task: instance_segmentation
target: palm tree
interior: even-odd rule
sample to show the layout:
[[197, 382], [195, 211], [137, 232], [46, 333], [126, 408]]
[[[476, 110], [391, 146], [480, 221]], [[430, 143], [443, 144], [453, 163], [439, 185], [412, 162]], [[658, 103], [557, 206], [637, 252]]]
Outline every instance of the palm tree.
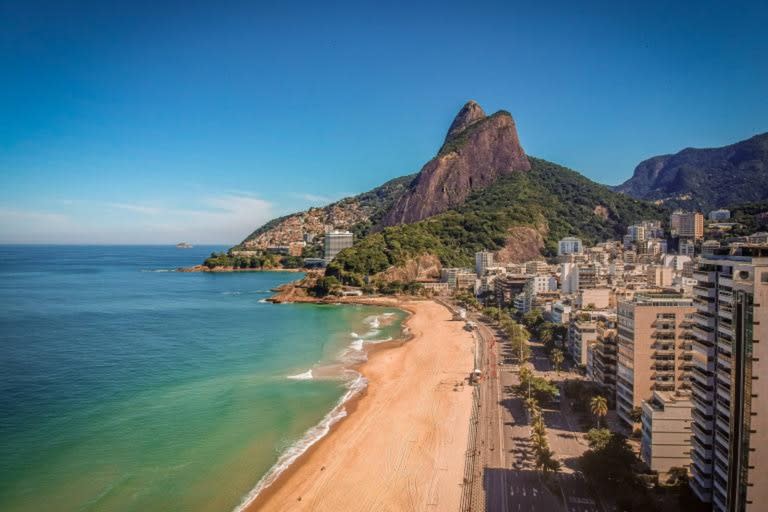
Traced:
[[561, 349], [554, 349], [551, 354], [551, 360], [556, 370], [557, 375], [560, 375], [560, 367], [564, 360], [564, 355]]
[[532, 372], [530, 368], [527, 366], [522, 366], [519, 372], [519, 376], [521, 384], [525, 385], [532, 376]]
[[592, 414], [596, 416], [597, 420], [597, 427], [600, 428], [600, 418], [605, 417], [608, 412], [608, 406], [606, 398], [600, 395], [592, 397], [590, 404]]
[[526, 407], [531, 415], [531, 416], [535, 415], [535, 414], [539, 409], [538, 401], [533, 397], [526, 399], [525, 403]]
[[548, 447], [538, 452], [537, 451], [535, 462], [537, 467], [543, 471], [545, 478], [550, 471], [555, 472], [560, 471], [560, 462], [554, 458], [554, 453]]

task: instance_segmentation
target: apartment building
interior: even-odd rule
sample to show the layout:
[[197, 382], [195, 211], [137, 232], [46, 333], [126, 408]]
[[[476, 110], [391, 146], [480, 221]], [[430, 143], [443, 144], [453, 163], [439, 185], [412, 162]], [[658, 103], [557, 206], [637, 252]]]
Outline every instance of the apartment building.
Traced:
[[650, 468], [663, 476], [669, 473], [670, 469], [677, 467], [688, 468], [691, 462], [691, 442], [692, 404], [690, 395], [687, 391], [674, 393], [670, 392], [654, 391], [651, 399], [643, 402], [642, 415], [641, 458]]
[[354, 237], [352, 233], [348, 231], [337, 230], [333, 230], [325, 233], [324, 244], [324, 259], [329, 262], [334, 259], [336, 255], [344, 249], [352, 247], [354, 241]]
[[702, 258], [694, 274], [697, 281], [694, 291], [696, 310], [694, 332], [694, 369], [692, 373], [693, 409], [691, 487], [701, 500], [711, 502], [714, 512], [748, 512], [763, 510], [768, 502], [768, 487], [765, 483], [765, 472], [768, 467], [768, 350], [768, 246], [746, 246], [726, 249]]
[[593, 351], [593, 362], [592, 377], [594, 381], [603, 385], [608, 391], [610, 397], [615, 399], [616, 387], [617, 359], [617, 340], [616, 321], [604, 321], [597, 322], [597, 339]]
[[475, 254], [475, 269], [477, 276], [482, 277], [485, 273], [486, 269], [493, 267], [494, 261], [494, 256], [492, 252], [486, 251], [482, 251]]
[[690, 326], [692, 316], [695, 310], [692, 299], [670, 293], [637, 293], [631, 301], [621, 300], [618, 304], [617, 408], [617, 412], [620, 419], [629, 425], [633, 425], [632, 410], [651, 398], [654, 391], [674, 391], [689, 387], [689, 375], [692, 363]]
[[568, 338], [568, 350], [572, 358], [575, 363], [586, 367], [588, 363], [588, 347], [597, 341], [597, 324], [594, 320], [587, 318], [579, 318], [571, 322]]
[[581, 253], [583, 250], [583, 245], [581, 240], [577, 238], [573, 237], [566, 237], [558, 242], [558, 256], [560, 256], [575, 253]]

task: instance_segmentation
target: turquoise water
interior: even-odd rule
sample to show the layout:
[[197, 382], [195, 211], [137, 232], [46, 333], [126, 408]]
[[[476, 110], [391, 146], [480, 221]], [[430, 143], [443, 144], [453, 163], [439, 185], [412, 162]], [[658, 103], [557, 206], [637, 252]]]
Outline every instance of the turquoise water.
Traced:
[[[348, 390], [353, 377], [332, 364], [341, 357], [357, 357], [355, 334], [373, 341], [399, 336], [403, 312], [360, 306], [273, 305], [263, 302], [272, 287], [299, 277], [290, 273], [199, 274], [171, 272], [176, 267], [196, 264], [216, 246], [181, 250], [170, 247], [60, 247], [0, 246], [0, 510], [121, 511], [229, 511], [235, 509], [282, 455], [284, 459], [307, 443], [306, 432], [322, 422]], [[315, 378], [306, 380], [286, 378], [305, 375], [312, 368]]]

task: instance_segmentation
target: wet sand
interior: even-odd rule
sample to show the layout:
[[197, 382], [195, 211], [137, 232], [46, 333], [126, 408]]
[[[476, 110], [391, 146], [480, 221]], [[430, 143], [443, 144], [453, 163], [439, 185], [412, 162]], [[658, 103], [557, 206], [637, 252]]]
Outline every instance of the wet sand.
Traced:
[[451, 321], [451, 314], [446, 308], [432, 301], [408, 301], [397, 305], [413, 313], [407, 322], [412, 337], [406, 342], [374, 349], [359, 370], [370, 381], [367, 390], [346, 405], [348, 416], [335, 425], [331, 432], [300, 458], [248, 507], [247, 511], [351, 511], [454, 510], [459, 509], [473, 390], [465, 382], [473, 366], [473, 336], [463, 329], [464, 322]]

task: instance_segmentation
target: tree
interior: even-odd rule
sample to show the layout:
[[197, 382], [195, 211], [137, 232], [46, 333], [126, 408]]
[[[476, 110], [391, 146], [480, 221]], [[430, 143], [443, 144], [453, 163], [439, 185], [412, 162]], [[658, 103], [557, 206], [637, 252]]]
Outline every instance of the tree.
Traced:
[[610, 440], [612, 436], [611, 431], [605, 428], [593, 428], [587, 432], [586, 436], [589, 446], [591, 450], [602, 450], [607, 445]]
[[564, 360], [564, 355], [561, 349], [554, 349], [551, 355], [551, 359], [552, 363], [555, 367], [557, 375], [561, 374], [560, 373], [560, 368]]
[[530, 397], [525, 400], [525, 404], [527, 409], [528, 409], [530, 415], [532, 416], [537, 412], [541, 409], [540, 408], [538, 402], [534, 397]]
[[595, 415], [597, 419], [597, 427], [600, 428], [600, 419], [606, 416], [608, 412], [608, 406], [606, 398], [600, 395], [593, 397], [590, 403], [590, 409], [593, 415]]
[[554, 452], [547, 447], [546, 447], [536, 453], [536, 457], [535, 461], [536, 465], [543, 473], [546, 478], [550, 472], [558, 472], [561, 467], [560, 462], [554, 458]]
[[630, 413], [629, 415], [631, 420], [635, 423], [639, 423], [641, 421], [642, 415], [642, 411], [641, 407], [634, 407]]
[[318, 279], [314, 287], [311, 288], [310, 291], [314, 296], [322, 297], [334, 292], [341, 286], [339, 281], [335, 277], [331, 276], [325, 276]]
[[519, 372], [519, 376], [521, 385], [527, 386], [528, 382], [533, 376], [532, 370], [526, 365], [520, 368]]
[[620, 489], [624, 486], [634, 487], [637, 481], [632, 468], [638, 463], [638, 459], [628, 444], [626, 437], [613, 433], [607, 443], [602, 448], [589, 450], [582, 455], [580, 463], [585, 475], [594, 485], [607, 489]]

